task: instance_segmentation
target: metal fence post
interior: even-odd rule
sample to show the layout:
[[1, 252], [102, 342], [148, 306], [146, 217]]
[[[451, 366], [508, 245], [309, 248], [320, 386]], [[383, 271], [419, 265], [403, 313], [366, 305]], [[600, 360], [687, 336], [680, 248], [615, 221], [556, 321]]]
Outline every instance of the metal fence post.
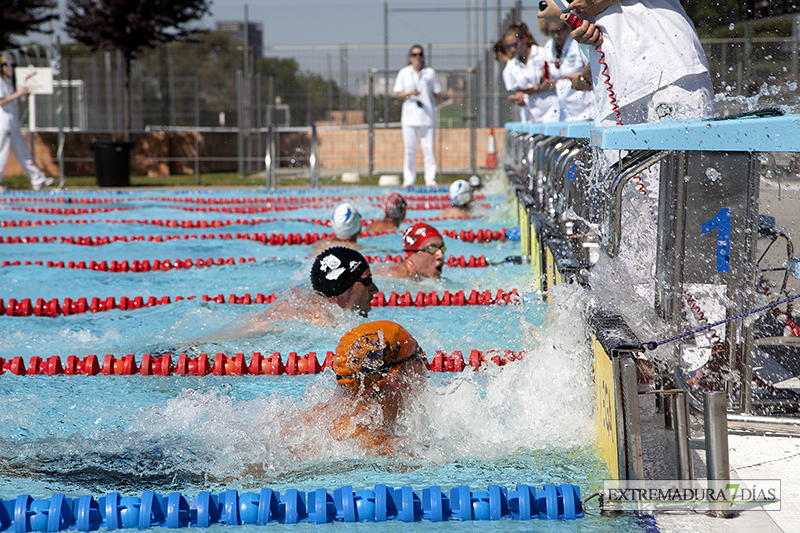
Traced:
[[476, 140], [477, 112], [477, 99], [476, 94], [477, 90], [476, 85], [476, 70], [473, 68], [468, 70], [469, 76], [469, 89], [470, 93], [468, 99], [470, 107], [470, 166], [472, 173], [476, 172], [476, 150], [477, 144]]
[[237, 121], [238, 125], [237, 132], [238, 154], [238, 160], [237, 165], [239, 178], [244, 180], [244, 133], [243, 129], [244, 125], [243, 86], [243, 75], [242, 70], [236, 70], [237, 96]]
[[690, 421], [687, 394], [684, 390], [671, 395], [672, 411], [674, 415], [674, 425], [676, 444], [676, 453], [678, 469], [678, 479], [685, 480], [690, 480], [694, 479], [693, 466], [690, 443]]
[[317, 129], [315, 124], [312, 124], [311, 129], [311, 141], [309, 162], [311, 171], [311, 188], [315, 189], [319, 187], [318, 151]]
[[374, 172], [374, 134], [375, 130], [374, 125], [375, 100], [374, 97], [374, 78], [377, 71], [376, 69], [370, 69], [368, 72], [368, 108], [367, 112], [368, 130], [368, 174], [372, 175]]
[[274, 169], [273, 135], [273, 125], [269, 124], [267, 128], [265, 155], [265, 165], [266, 187], [269, 189], [274, 190], [276, 187]]
[[[730, 469], [728, 443], [727, 412], [727, 395], [723, 392], [709, 392], [704, 394], [704, 411], [707, 475], [710, 488], [720, 491], [728, 490], [723, 484], [730, 478]], [[728, 502], [723, 501], [718, 504], [713, 504], [709, 513], [714, 516], [721, 517], [730, 517], [732, 513]]]

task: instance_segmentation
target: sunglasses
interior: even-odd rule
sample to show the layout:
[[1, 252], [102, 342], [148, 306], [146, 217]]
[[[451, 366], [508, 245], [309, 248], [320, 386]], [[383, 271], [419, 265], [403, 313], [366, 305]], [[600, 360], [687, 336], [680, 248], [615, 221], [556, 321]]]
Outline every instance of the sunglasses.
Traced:
[[511, 51], [509, 50], [513, 50], [519, 48], [520, 44], [520, 41], [515, 41], [514, 43], [507, 45], [505, 45], [505, 49]]
[[420, 52], [418, 53], [412, 53], [411, 52], [410, 57], [424, 57], [424, 54]]
[[437, 251], [441, 251], [442, 253], [446, 253], [446, 244], [440, 245], [430, 245], [423, 248], [417, 249], [404, 249], [405, 252], [426, 252], [432, 255], [434, 255]]

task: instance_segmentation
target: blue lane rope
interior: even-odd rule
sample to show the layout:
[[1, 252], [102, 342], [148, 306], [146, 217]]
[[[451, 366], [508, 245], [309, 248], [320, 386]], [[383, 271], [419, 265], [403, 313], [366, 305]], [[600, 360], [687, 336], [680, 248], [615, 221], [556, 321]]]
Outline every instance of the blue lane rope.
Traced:
[[62, 494], [56, 494], [47, 499], [35, 499], [28, 495], [0, 501], [0, 531], [23, 533], [34, 531], [55, 532], [70, 529], [87, 532], [100, 529], [168, 527], [208, 527], [216, 523], [230, 525], [284, 523], [379, 522], [394, 520], [405, 522], [459, 520], [463, 521], [482, 520], [574, 519], [583, 517], [579, 486], [546, 484], [538, 491], [533, 485], [519, 485], [512, 491], [497, 485], [489, 485], [486, 491], [472, 491], [466, 486], [451, 488], [449, 496], [436, 485], [415, 493], [411, 487], [394, 488], [379, 484], [372, 490], [353, 491], [351, 486], [345, 486], [328, 493], [323, 487], [307, 493], [290, 488], [283, 494], [264, 487], [259, 493], [239, 493], [232, 489], [216, 495], [204, 491], [191, 498], [176, 491], [165, 496], [151, 491], [144, 491], [140, 497], [122, 497], [114, 491], [96, 499], [90, 495], [70, 499]]
[[800, 294], [798, 294], [779, 301], [768, 304], [760, 307], [734, 316], [726, 319], [715, 322], [670, 338], [660, 341], [651, 341], [644, 344], [643, 347], [649, 350], [654, 350], [660, 345], [670, 343], [712, 328], [722, 324], [748, 316], [777, 306], [790, 301], [800, 298]]

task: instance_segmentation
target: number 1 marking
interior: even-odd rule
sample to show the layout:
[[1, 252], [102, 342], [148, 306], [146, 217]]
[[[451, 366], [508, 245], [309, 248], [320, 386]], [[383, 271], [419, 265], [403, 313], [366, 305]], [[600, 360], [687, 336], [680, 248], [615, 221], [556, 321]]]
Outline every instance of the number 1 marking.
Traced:
[[713, 218], [702, 225], [702, 234], [704, 235], [717, 229], [717, 272], [729, 272], [730, 268], [730, 233], [731, 217], [730, 208], [721, 208]]

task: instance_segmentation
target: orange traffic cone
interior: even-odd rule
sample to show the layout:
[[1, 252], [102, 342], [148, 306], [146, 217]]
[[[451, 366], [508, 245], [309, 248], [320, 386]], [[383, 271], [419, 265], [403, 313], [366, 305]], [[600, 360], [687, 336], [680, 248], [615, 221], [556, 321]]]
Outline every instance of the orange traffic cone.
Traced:
[[488, 142], [488, 147], [486, 159], [486, 168], [490, 170], [497, 168], [498, 162], [493, 126], [490, 126]]

